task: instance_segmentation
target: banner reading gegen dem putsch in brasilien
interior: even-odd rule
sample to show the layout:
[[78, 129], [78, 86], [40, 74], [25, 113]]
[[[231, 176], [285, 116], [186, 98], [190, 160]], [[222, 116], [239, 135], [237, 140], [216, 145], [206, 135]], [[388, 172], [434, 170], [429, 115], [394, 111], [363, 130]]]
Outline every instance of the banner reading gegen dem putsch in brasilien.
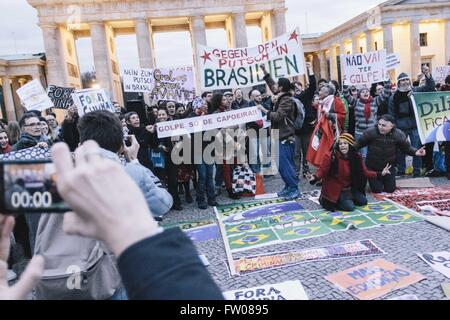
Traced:
[[264, 75], [260, 68], [261, 63], [265, 65], [267, 70], [273, 78], [286, 77], [290, 77], [305, 74], [305, 70], [304, 53], [299, 28], [255, 47], [239, 48], [216, 48], [198, 45], [197, 54], [199, 58], [199, 73], [203, 90], [214, 90], [249, 87], [266, 83], [263, 80]]

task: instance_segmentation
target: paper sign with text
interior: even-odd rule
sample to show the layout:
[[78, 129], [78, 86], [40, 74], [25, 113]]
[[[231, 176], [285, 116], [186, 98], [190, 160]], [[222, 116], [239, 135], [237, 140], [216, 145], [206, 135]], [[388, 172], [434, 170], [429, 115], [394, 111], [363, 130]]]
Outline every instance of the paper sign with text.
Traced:
[[72, 97], [72, 95], [75, 90], [74, 88], [69, 88], [56, 86], [54, 85], [50, 85], [47, 90], [47, 94], [52, 101], [54, 106], [54, 108], [61, 109], [67, 109], [74, 104]]
[[435, 270], [439, 272], [448, 278], [450, 278], [450, 252], [446, 251], [442, 252], [438, 252], [430, 253], [418, 254], [419, 257], [423, 260]]
[[386, 50], [380, 50], [382, 51], [377, 51], [340, 56], [340, 61], [342, 73], [342, 78], [344, 85], [354, 85], [359, 87], [364, 86], [370, 87], [371, 84], [385, 81], [389, 79], [387, 74], [386, 65]]
[[39, 80], [35, 79], [35, 80], [29, 82], [20, 88], [16, 91], [23, 105], [27, 111], [35, 110], [40, 111], [51, 108], [53, 107], [53, 103], [48, 96], [41, 83]]
[[447, 76], [450, 75], [450, 65], [445, 66], [435, 67], [433, 70], [433, 77], [436, 83], [439, 83], [444, 84]]
[[72, 95], [74, 102], [78, 109], [79, 116], [81, 117], [85, 114], [94, 111], [102, 110], [106, 110], [114, 113], [115, 109], [109, 97], [104, 89], [87, 89], [83, 90], [75, 91]]
[[230, 300], [308, 300], [308, 297], [300, 281], [296, 280], [297, 281], [288, 281], [280, 283], [269, 285], [264, 285], [256, 287], [245, 289], [235, 290], [223, 292], [225, 299]]

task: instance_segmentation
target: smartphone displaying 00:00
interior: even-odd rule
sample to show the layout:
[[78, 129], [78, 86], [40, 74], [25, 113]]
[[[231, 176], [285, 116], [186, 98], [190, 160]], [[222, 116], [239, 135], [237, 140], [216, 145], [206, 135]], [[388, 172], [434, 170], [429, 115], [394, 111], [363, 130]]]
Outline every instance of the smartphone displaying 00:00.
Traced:
[[49, 161], [15, 161], [11, 162], [0, 162], [0, 213], [8, 214], [21, 213], [63, 213], [69, 211], [70, 209], [60, 196], [57, 190], [56, 183], [56, 174], [54, 164]]

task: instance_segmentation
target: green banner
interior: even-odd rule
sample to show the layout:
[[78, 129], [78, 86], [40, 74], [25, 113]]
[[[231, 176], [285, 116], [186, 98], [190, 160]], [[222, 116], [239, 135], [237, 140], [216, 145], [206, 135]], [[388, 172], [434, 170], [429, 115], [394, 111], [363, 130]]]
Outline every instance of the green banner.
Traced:
[[442, 92], [414, 93], [412, 97], [418, 130], [421, 140], [423, 144], [436, 141], [450, 141], [450, 133], [448, 129], [444, 130], [444, 122], [447, 122], [450, 117], [450, 91], [444, 91]]

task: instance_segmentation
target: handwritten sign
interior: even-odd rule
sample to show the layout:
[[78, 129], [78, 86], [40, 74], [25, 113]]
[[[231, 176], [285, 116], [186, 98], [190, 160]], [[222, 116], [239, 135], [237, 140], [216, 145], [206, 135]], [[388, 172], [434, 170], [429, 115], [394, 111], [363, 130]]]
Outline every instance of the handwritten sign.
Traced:
[[274, 78], [285, 77], [291, 77], [305, 73], [304, 66], [304, 55], [299, 28], [267, 42], [254, 47], [240, 48], [216, 48], [199, 45], [197, 53], [200, 58], [199, 65], [199, 73], [201, 77], [202, 89], [207, 90], [249, 87], [260, 84], [264, 84], [263, 73], [260, 69], [260, 64], [265, 64], [267, 70]]
[[343, 80], [344, 85], [366, 86], [370, 87], [371, 84], [385, 81], [389, 79], [386, 71], [386, 50], [377, 51], [347, 55], [342, 55], [340, 60]]
[[72, 97], [72, 95], [75, 90], [74, 88], [69, 88], [61, 87], [53, 85], [50, 85], [47, 90], [47, 94], [53, 103], [54, 107], [54, 108], [61, 109], [67, 109], [74, 104]]
[[48, 96], [41, 83], [39, 80], [35, 79], [35, 80], [29, 82], [20, 88], [16, 91], [23, 105], [27, 111], [35, 110], [40, 111], [51, 108], [53, 107], [53, 103]]
[[158, 123], [157, 128], [158, 138], [162, 138], [194, 133], [220, 128], [224, 128], [237, 125], [256, 121], [262, 119], [261, 111], [256, 107], [252, 107], [220, 113], [203, 116]]
[[400, 66], [400, 56], [401, 55], [393, 53], [395, 54], [389, 54], [386, 58], [386, 70], [390, 70], [395, 69], [399, 64]]
[[182, 103], [186, 103], [193, 100], [195, 97], [195, 85], [193, 68], [190, 65], [185, 67], [163, 68], [157, 68], [153, 70], [149, 69], [125, 69], [123, 77], [125, 92], [137, 92], [148, 93], [154, 96], [155, 100], [172, 100]]
[[347, 292], [361, 300], [370, 300], [378, 298], [398, 289], [400, 289], [425, 279], [422, 275], [409, 270], [402, 266], [397, 265], [381, 258], [368, 263], [363, 264], [343, 271], [326, 276], [325, 279], [333, 283], [343, 291]]
[[106, 110], [114, 113], [115, 109], [109, 97], [104, 89], [87, 89], [83, 90], [75, 91], [72, 95], [74, 102], [78, 109], [79, 116], [81, 117], [85, 114], [94, 111], [102, 110]]
[[435, 67], [433, 71], [433, 77], [436, 83], [439, 83], [444, 84], [447, 76], [450, 75], [450, 65], [445, 66]]
[[276, 284], [266, 285], [245, 289], [236, 290], [223, 292], [225, 299], [230, 300], [308, 300], [308, 297], [300, 281], [296, 280], [297, 281], [288, 281]]
[[446, 276], [448, 278], [450, 278], [450, 252], [445, 251], [441, 252], [427, 253], [417, 255], [435, 270]]

